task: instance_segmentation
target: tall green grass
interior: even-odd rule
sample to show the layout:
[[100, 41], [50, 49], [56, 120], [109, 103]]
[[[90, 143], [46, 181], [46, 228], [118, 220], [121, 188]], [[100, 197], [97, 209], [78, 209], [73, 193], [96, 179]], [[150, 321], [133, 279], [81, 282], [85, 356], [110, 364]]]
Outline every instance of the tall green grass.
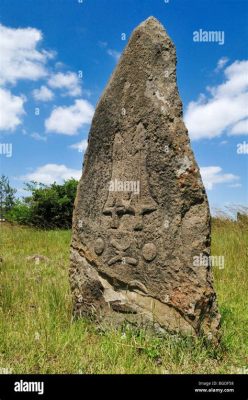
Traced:
[[[0, 265], [0, 369], [6, 368], [11, 369], [13, 373], [129, 373], [160, 373], [164, 374], [183, 373], [238, 373], [248, 369], [248, 269], [247, 255], [248, 239], [247, 227], [231, 221], [218, 221], [214, 222], [212, 238], [212, 255], [225, 255], [225, 269], [214, 268], [215, 288], [217, 292], [219, 306], [222, 316], [222, 340], [218, 348], [206, 347], [201, 339], [195, 340], [169, 335], [163, 338], [149, 336], [144, 331], [129, 329], [117, 331], [106, 331], [96, 328], [94, 324], [83, 319], [74, 321], [71, 315], [71, 300], [68, 279], [68, 268], [70, 231], [42, 231], [5, 224], [0, 224], [0, 255], [3, 260]], [[27, 256], [41, 254], [49, 258], [49, 262], [44, 261], [38, 262], [27, 260]]]

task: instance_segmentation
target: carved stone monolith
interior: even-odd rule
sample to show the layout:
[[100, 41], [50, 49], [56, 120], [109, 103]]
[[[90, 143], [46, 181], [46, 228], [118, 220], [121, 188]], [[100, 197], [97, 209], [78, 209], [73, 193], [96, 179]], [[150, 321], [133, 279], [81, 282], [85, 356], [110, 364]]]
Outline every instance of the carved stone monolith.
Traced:
[[214, 340], [218, 337], [219, 316], [216, 304], [216, 297], [212, 284], [212, 274], [210, 262], [210, 213], [206, 194], [195, 158], [191, 149], [188, 134], [182, 118], [182, 105], [178, 92], [176, 80], [176, 54], [174, 45], [161, 24], [151, 16], [135, 29], [97, 106], [89, 135], [89, 141], [84, 160], [83, 171], [78, 187], [73, 220], [73, 235], [71, 245], [71, 256], [70, 279], [73, 296], [75, 314], [93, 317], [97, 323], [116, 326], [127, 322], [140, 326], [149, 326], [160, 332], [167, 331], [193, 335], [203, 334]]

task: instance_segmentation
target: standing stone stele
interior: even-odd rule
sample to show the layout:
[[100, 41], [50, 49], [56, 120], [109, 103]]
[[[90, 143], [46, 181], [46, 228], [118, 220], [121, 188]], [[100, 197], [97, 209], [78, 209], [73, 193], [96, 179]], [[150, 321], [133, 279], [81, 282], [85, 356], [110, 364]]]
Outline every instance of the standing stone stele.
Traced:
[[98, 323], [115, 326], [125, 323], [151, 327], [160, 332], [167, 331], [196, 336], [202, 334], [214, 340], [218, 337], [219, 316], [216, 304], [216, 297], [212, 284], [212, 273], [210, 263], [206, 265], [195, 265], [194, 258], [210, 255], [210, 213], [206, 194], [195, 158], [191, 149], [188, 134], [182, 116], [182, 104], [178, 92], [176, 80], [176, 54], [174, 45], [161, 24], [151, 16], [135, 29], [97, 106], [89, 135], [88, 147], [84, 158], [83, 173], [78, 186], [73, 219], [73, 233], [71, 245], [71, 257], [70, 278], [75, 315], [92, 317]]

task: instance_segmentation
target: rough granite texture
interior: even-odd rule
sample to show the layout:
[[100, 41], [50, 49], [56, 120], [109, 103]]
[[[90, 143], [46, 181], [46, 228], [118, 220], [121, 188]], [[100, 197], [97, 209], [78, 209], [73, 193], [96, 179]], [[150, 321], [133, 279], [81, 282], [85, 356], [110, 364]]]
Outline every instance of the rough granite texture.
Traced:
[[[135, 29], [97, 106], [90, 131], [88, 147], [84, 158], [83, 173], [79, 183], [75, 203], [71, 249], [70, 283], [73, 295], [75, 314], [92, 317], [98, 323], [117, 326], [127, 322], [141, 326], [149, 326], [160, 332], [167, 331], [193, 335], [203, 334], [216, 341], [220, 318], [216, 305], [216, 297], [212, 284], [211, 266], [193, 266], [193, 256], [210, 255], [210, 216], [208, 202], [197, 164], [190, 146], [188, 134], [182, 118], [182, 105], [178, 92], [176, 80], [176, 53], [174, 45], [162, 26], [155, 18], [150, 17]], [[124, 182], [127, 186], [110, 188], [110, 182]], [[130, 182], [137, 185], [130, 188]]]

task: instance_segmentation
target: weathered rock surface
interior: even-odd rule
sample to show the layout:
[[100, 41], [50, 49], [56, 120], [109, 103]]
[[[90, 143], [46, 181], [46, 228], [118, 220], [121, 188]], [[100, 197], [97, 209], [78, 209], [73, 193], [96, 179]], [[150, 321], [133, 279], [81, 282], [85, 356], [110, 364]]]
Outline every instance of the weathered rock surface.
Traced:
[[207, 198], [200, 174], [190, 146], [187, 130], [182, 119], [182, 106], [176, 83], [176, 54], [174, 45], [162, 26], [155, 18], [150, 17], [135, 29], [123, 54], [97, 106], [90, 131], [88, 148], [84, 158], [83, 173], [78, 187], [73, 220], [73, 236], [71, 246], [70, 278], [74, 301], [74, 314], [90, 316], [103, 323], [116, 325], [128, 321], [135, 324], [152, 326], [156, 329], [195, 335], [202, 333], [214, 339], [218, 336], [219, 316], [215, 301], [216, 296], [212, 286], [211, 266], [194, 266], [193, 257], [210, 254], [210, 218]]

